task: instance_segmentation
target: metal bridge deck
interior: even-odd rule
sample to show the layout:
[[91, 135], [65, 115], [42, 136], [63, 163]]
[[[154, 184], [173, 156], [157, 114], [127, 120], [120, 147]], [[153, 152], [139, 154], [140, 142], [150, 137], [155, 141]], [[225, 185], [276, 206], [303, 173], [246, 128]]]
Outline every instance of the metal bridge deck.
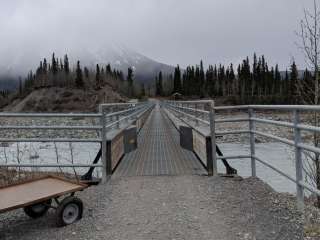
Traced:
[[207, 173], [193, 152], [181, 148], [179, 142], [179, 134], [171, 122], [158, 105], [156, 105], [145, 125], [142, 129], [138, 137], [138, 149], [128, 154], [123, 158], [113, 175], [116, 176], [124, 176], [163, 175], [203, 175]]

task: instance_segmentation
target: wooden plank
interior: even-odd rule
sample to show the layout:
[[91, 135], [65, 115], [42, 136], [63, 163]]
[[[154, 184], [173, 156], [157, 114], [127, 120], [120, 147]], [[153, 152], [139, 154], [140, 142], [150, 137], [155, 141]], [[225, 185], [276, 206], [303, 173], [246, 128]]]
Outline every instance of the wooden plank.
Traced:
[[112, 138], [111, 145], [111, 156], [112, 166], [112, 170], [114, 170], [117, 165], [119, 161], [122, 157], [124, 154], [124, 145], [123, 132], [120, 132], [113, 140]]
[[45, 201], [49, 199], [57, 197], [66, 194], [82, 190], [88, 186], [83, 184], [74, 183], [70, 181], [60, 178], [51, 176], [47, 176], [42, 178], [34, 180], [30, 180], [19, 184], [17, 184], [0, 189], [0, 213], [20, 208], [27, 206]]
[[192, 130], [193, 134], [193, 149], [194, 151], [205, 166], [207, 166], [207, 149], [206, 142], [207, 144], [206, 137], [197, 132], [198, 131]]
[[192, 128], [190, 127], [184, 126], [180, 126], [180, 132], [179, 130], [180, 136], [180, 145], [181, 147], [190, 151], [193, 151], [193, 139]]
[[137, 129], [140, 129], [142, 126], [142, 119], [137, 119], [136, 121], [136, 125]]

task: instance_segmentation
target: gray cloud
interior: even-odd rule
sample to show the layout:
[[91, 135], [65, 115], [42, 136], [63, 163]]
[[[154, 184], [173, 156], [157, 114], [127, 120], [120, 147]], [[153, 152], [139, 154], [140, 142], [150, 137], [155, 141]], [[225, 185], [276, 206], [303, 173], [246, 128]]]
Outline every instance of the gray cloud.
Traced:
[[302, 16], [304, 6], [310, 6], [311, 0], [185, 0], [93, 0], [12, 0], [8, 1], [2, 0], [0, 11], [0, 66], [5, 67], [9, 65], [20, 64], [22, 69], [32, 67], [38, 62], [40, 57], [49, 56], [54, 51], [60, 54], [67, 52], [76, 55], [88, 49], [103, 49], [115, 44], [122, 44], [138, 52], [162, 62], [175, 65], [179, 62], [182, 66], [198, 63], [201, 58], [206, 64], [238, 62], [248, 55], [251, 56], [255, 51], [259, 54], [265, 54], [271, 64], [279, 63], [282, 69], [288, 67], [293, 56], [301, 68], [305, 66], [303, 56], [294, 43], [297, 39], [294, 33], [298, 28], [299, 20]]

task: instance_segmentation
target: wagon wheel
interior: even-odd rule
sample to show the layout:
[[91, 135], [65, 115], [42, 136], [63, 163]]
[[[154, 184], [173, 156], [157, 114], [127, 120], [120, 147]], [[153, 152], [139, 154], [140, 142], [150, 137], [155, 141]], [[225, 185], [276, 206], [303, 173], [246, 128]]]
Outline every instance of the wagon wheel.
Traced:
[[82, 201], [78, 198], [73, 196], [69, 196], [64, 199], [59, 205], [57, 209], [56, 216], [56, 223], [58, 227], [66, 226], [75, 222], [82, 218], [83, 209], [83, 205]]
[[36, 218], [42, 217], [48, 210], [51, 206], [52, 200], [50, 199], [46, 201], [41, 203], [35, 204], [30, 206], [24, 207], [24, 212], [30, 217], [35, 219]]

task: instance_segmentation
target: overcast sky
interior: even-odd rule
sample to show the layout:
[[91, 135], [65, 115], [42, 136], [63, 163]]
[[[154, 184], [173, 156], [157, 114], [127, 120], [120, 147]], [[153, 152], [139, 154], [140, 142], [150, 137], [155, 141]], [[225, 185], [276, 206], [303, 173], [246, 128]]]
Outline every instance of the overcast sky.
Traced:
[[27, 65], [38, 60], [39, 56], [43, 57], [47, 56], [52, 52], [80, 52], [92, 47], [98, 49], [108, 48], [111, 44], [120, 44], [161, 62], [174, 65], [178, 63], [183, 66], [190, 64], [197, 64], [201, 58], [207, 64], [238, 62], [248, 55], [252, 56], [254, 52], [265, 55], [271, 64], [279, 63], [282, 69], [288, 67], [293, 56], [301, 69], [305, 66], [303, 56], [295, 45], [296, 38], [294, 31], [298, 29], [299, 21], [303, 14], [303, 8], [311, 5], [313, 0], [182, 0], [16, 0], [1, 0], [0, 15], [0, 66], [22, 62]]

